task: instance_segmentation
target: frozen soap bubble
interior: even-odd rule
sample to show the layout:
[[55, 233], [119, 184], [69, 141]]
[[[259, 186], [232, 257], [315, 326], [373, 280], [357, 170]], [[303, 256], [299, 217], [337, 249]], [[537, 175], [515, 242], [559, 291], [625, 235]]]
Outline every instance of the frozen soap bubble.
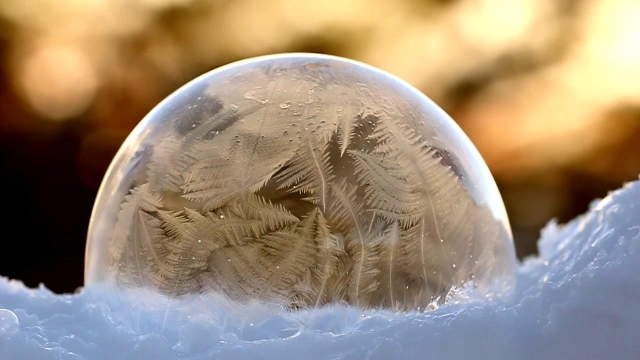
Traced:
[[115, 288], [144, 288], [173, 297], [191, 293], [222, 294], [237, 302], [264, 301], [295, 308], [343, 302], [363, 308], [381, 307], [396, 310], [426, 309], [443, 302], [450, 289], [468, 285], [487, 292], [497, 282], [507, 283], [514, 271], [516, 260], [508, 221], [499, 192], [488, 169], [475, 147], [449, 116], [424, 95], [400, 79], [369, 66], [343, 58], [306, 54], [292, 54], [254, 58], [224, 66], [189, 82], [154, 108], [129, 136], [111, 164], [97, 198], [90, 225], [86, 257], [86, 284], [104, 282]]
[[10, 335], [18, 331], [20, 326], [19, 321], [16, 315], [12, 311], [5, 309], [0, 309], [0, 336], [6, 335]]

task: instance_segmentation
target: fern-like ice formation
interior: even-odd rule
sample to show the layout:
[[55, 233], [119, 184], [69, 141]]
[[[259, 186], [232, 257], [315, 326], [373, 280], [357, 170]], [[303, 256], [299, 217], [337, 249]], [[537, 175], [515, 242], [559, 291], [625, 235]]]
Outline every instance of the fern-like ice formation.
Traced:
[[396, 310], [424, 310], [443, 302], [450, 289], [466, 284], [484, 286], [485, 273], [491, 272], [500, 251], [501, 228], [486, 208], [474, 202], [455, 167], [438, 147], [415, 128], [421, 121], [409, 121], [381, 103], [379, 109], [365, 107], [358, 111], [359, 99], [333, 90], [331, 98], [314, 102], [311, 90], [292, 90], [286, 97], [283, 88], [273, 84], [243, 95], [244, 101], [228, 105], [211, 96], [215, 106], [192, 117], [181, 113], [158, 142], [151, 144], [147, 166], [125, 198], [109, 243], [110, 260], [114, 281], [120, 286], [151, 286], [168, 295], [177, 296], [190, 293], [221, 293], [237, 301], [270, 301], [295, 309], [342, 302], [365, 308], [380, 307]]

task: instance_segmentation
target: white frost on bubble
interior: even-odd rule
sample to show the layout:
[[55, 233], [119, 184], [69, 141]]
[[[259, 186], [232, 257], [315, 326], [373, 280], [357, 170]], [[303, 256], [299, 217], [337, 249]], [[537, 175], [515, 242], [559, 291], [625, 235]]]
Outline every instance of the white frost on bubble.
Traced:
[[149, 293], [139, 293], [135, 303], [125, 296], [105, 302], [106, 294], [98, 288], [85, 289], [74, 295], [57, 296], [45, 288], [27, 289], [19, 282], [0, 277], [0, 359], [250, 359], [418, 359], [640, 359], [640, 182], [633, 182], [593, 205], [588, 213], [563, 226], [552, 222], [544, 230], [539, 244], [540, 256], [527, 259], [520, 266], [516, 294], [509, 300], [484, 300], [461, 298], [428, 313], [392, 313], [384, 311], [366, 311], [337, 306], [295, 313], [254, 305], [239, 309], [225, 302], [197, 298], [162, 304]]
[[19, 328], [19, 321], [16, 315], [12, 311], [5, 309], [0, 309], [0, 336], [7, 336], [16, 332]]

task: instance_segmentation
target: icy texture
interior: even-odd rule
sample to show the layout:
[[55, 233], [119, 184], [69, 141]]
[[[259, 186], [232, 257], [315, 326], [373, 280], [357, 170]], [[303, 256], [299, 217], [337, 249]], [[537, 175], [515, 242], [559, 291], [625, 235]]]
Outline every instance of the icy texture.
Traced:
[[[491, 301], [463, 294], [434, 311], [423, 313], [395, 313], [378, 310], [362, 311], [352, 307], [337, 306], [292, 313], [257, 305], [242, 309], [231, 307], [223, 301], [210, 301], [205, 298], [186, 300], [174, 299], [170, 312], [165, 308], [154, 309], [141, 304], [142, 296], [135, 303], [122, 296], [105, 300], [104, 290], [96, 286], [68, 296], [56, 296], [44, 288], [28, 290], [21, 283], [0, 278], [0, 307], [16, 313], [20, 328], [0, 336], [0, 359], [211, 359], [500, 359], [640, 359], [640, 305], [640, 182], [633, 182], [593, 205], [589, 213], [564, 226], [552, 223], [547, 226], [539, 243], [540, 257], [530, 258], [520, 266], [517, 278], [518, 287], [511, 298]], [[153, 293], [149, 292], [147, 301], [153, 302]]]
[[326, 304], [346, 303], [363, 308], [385, 308], [393, 310], [431, 309], [443, 303], [450, 290], [470, 285], [485, 293], [503, 293], [515, 273], [516, 261], [510, 230], [500, 195], [485, 163], [464, 133], [439, 107], [405, 82], [364, 64], [328, 56], [294, 54], [258, 58], [231, 64], [193, 80], [157, 106], [136, 128], [120, 150], [106, 176], [92, 216], [87, 249], [86, 284], [104, 282], [113, 288], [144, 288], [172, 296], [199, 293], [214, 297], [221, 293], [240, 304], [258, 300], [293, 308], [317, 307]]
[[5, 309], [0, 309], [0, 335], [5, 335], [7, 336], [15, 332], [19, 329], [19, 321], [16, 315], [12, 311]]

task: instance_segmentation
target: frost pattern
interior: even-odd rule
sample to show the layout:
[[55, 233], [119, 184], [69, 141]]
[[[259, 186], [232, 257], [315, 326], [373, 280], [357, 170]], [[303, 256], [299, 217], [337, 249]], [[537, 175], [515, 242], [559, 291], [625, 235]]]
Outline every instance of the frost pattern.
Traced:
[[[148, 147], [149, 159], [123, 202], [108, 245], [113, 276], [117, 286], [150, 286], [166, 294], [177, 296], [190, 293], [221, 293], [237, 301], [263, 300], [292, 308], [315, 307], [330, 303], [348, 303], [363, 308], [381, 307], [396, 310], [424, 309], [443, 302], [451, 289], [470, 283], [484, 287], [495, 273], [507, 272], [511, 254], [503, 249], [506, 234], [487, 209], [474, 203], [456, 171], [442, 156], [446, 149], [440, 149], [414, 129], [426, 119], [415, 122], [407, 121], [380, 98], [376, 106], [362, 106], [364, 96], [376, 97], [375, 87], [342, 85], [318, 98], [313, 90], [326, 85], [328, 80], [311, 78], [286, 82], [272, 81], [265, 86], [245, 93], [242, 100], [227, 104], [214, 95], [207, 96], [204, 109], [180, 113], [171, 121], [165, 121], [166, 132]], [[506, 263], [497, 257], [506, 253]]]

